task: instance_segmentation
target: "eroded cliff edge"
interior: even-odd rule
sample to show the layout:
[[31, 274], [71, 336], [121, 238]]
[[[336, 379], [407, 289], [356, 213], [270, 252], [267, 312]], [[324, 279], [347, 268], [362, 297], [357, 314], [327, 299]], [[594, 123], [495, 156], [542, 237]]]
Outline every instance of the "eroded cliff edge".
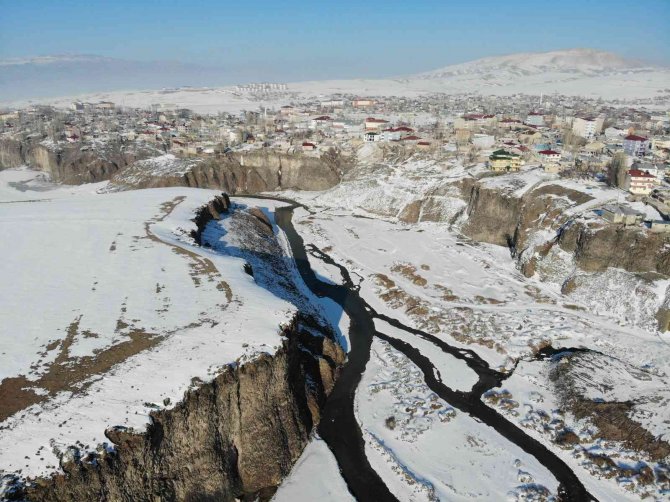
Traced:
[[281, 333], [286, 338], [282, 347], [275, 355], [265, 355], [242, 365], [230, 365], [211, 382], [201, 384], [186, 393], [183, 400], [172, 409], [151, 412], [151, 424], [144, 434], [112, 427], [105, 432], [110, 443], [99, 446], [97, 453], [83, 456], [75, 446], [61, 456], [61, 472], [46, 479], [33, 480], [24, 486], [18, 485], [9, 500], [27, 498], [34, 501], [101, 500], [151, 501], [160, 500], [231, 500], [266, 496], [272, 493], [300, 455], [319, 419], [319, 409], [331, 388], [344, 357], [339, 346], [326, 337], [314, 337], [305, 327], [309, 320], [299, 316]]
[[[281, 347], [273, 354], [264, 353], [250, 360], [239, 360], [227, 365], [209, 382], [194, 381], [182, 400], [173, 407], [152, 411], [147, 431], [136, 431], [113, 426], [105, 431], [108, 442], [98, 445], [95, 451], [81, 443], [59, 452], [60, 470], [49, 478], [21, 479], [20, 473], [5, 475], [3, 481], [4, 499], [41, 501], [54, 500], [224, 500], [268, 498], [300, 455], [320, 417], [320, 410], [333, 386], [345, 356], [332, 331], [308, 309], [297, 311], [293, 319], [276, 335], [282, 338]], [[257, 208], [232, 207], [229, 198], [224, 194], [215, 198], [195, 213], [196, 240], [201, 243], [202, 232], [224, 216], [238, 219], [236, 224], [246, 225], [250, 247], [265, 241], [271, 250], [277, 241], [268, 218]], [[256, 246], [255, 264], [262, 259], [275, 267], [283, 261], [259, 252]], [[286, 276], [287, 272], [279, 269], [278, 274]]]
[[[40, 141], [29, 139], [21, 140], [0, 138], [0, 169], [25, 165], [47, 172], [54, 181], [67, 184], [79, 184], [111, 180], [113, 185], [120, 189], [130, 189], [181, 186], [220, 189], [232, 194], [251, 193], [284, 189], [311, 190], [325, 190], [338, 184], [343, 173], [350, 169], [352, 160], [338, 152], [328, 150], [317, 156], [275, 151], [232, 152], [212, 157], [191, 157], [181, 158], [166, 154], [154, 146], [146, 144], [101, 143], [83, 144], [69, 144], [62, 142]], [[169, 163], [163, 162], [167, 156], [171, 158]]]

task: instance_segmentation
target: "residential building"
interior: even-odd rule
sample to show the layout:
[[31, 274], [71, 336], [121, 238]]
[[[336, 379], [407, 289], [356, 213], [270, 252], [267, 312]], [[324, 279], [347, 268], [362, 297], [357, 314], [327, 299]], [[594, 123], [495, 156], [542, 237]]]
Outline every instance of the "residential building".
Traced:
[[455, 129], [472, 129], [478, 127], [482, 127], [489, 126], [493, 125], [496, 121], [495, 115], [487, 114], [466, 114], [461, 117], [457, 118], [454, 122]]
[[559, 152], [549, 149], [546, 150], [538, 151], [538, 155], [542, 163], [556, 163], [560, 162], [561, 158], [561, 154]]
[[604, 143], [597, 141], [588, 144], [583, 147], [582, 153], [587, 156], [596, 156], [602, 154], [606, 147]]
[[375, 105], [376, 104], [376, 100], [372, 99], [356, 99], [352, 101], [352, 106], [355, 108], [362, 108], [371, 107]]
[[381, 135], [381, 141], [399, 141], [402, 137], [410, 134], [414, 132], [414, 129], [404, 126], [393, 128], [389, 128], [382, 130]]
[[365, 132], [363, 137], [365, 142], [376, 142], [381, 140], [381, 136], [379, 133], [375, 132]]
[[406, 143], [416, 143], [422, 140], [419, 136], [413, 135], [406, 135], [408, 136], [404, 136], [399, 140]]
[[636, 169], [632, 169], [628, 171], [629, 185], [629, 192], [634, 195], [649, 195], [659, 182], [656, 177], [644, 171]]
[[639, 157], [645, 156], [650, 150], [651, 144], [648, 138], [632, 134], [630, 134], [624, 138], [623, 144], [624, 152], [630, 156]]
[[324, 101], [320, 102], [320, 106], [323, 108], [342, 108], [344, 105], [344, 100], [327, 100], [329, 101]]
[[332, 127], [333, 123], [333, 119], [329, 116], [320, 116], [312, 119], [310, 127], [313, 129], [321, 129], [325, 128]]
[[365, 119], [364, 127], [366, 131], [378, 131], [389, 122], [382, 119], [378, 119], [373, 117], [369, 117]]
[[608, 204], [603, 207], [601, 211], [602, 213], [602, 217], [608, 221], [617, 224], [623, 224], [623, 226], [640, 224], [643, 220], [644, 215], [642, 213], [638, 212], [627, 206], [623, 206], [615, 204]]
[[499, 123], [500, 127], [508, 129], [515, 129], [522, 126], [523, 125], [521, 121], [516, 119], [508, 118], [504, 118], [506, 119], [502, 119]]
[[601, 133], [604, 122], [604, 117], [578, 117], [573, 121], [572, 128], [573, 133], [585, 139], [593, 139], [596, 135]]
[[525, 123], [534, 126], [543, 126], [545, 125], [545, 121], [544, 116], [542, 113], [532, 112], [527, 115]]
[[493, 152], [489, 158], [488, 165], [490, 170], [498, 172], [509, 171], [519, 171], [521, 166], [523, 165], [523, 161], [519, 155], [501, 149]]

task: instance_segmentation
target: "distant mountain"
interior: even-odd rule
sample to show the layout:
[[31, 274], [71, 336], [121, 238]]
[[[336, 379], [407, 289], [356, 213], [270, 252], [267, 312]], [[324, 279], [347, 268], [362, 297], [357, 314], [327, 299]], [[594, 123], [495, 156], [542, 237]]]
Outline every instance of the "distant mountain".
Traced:
[[185, 86], [219, 86], [231, 83], [231, 78], [223, 68], [168, 61], [153, 61], [149, 62], [135, 61], [91, 55], [58, 55], [19, 59], [11, 59], [0, 61], [0, 101], [9, 101], [30, 98], [41, 98], [104, 91], [144, 89]]
[[471, 75], [481, 77], [499, 78], [505, 76], [524, 77], [534, 75], [561, 73], [583, 76], [599, 76], [604, 74], [650, 70], [656, 70], [660, 68], [635, 60], [627, 59], [613, 53], [591, 49], [571, 49], [565, 50], [537, 53], [521, 53], [496, 57], [489, 57], [450, 66], [409, 77], [423, 79], [443, 79]]

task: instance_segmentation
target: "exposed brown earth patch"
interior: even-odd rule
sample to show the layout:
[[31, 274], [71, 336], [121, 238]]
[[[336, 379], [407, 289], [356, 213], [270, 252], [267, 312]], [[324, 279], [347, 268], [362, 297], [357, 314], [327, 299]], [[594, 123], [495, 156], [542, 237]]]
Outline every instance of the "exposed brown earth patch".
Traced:
[[[114, 366], [141, 352], [156, 346], [166, 336], [146, 332], [140, 328], [136, 328], [121, 318], [117, 320], [115, 332], [119, 334], [124, 331], [125, 340], [104, 349], [95, 351], [92, 356], [72, 357], [69, 350], [78, 338], [98, 338], [98, 333], [79, 329], [81, 315], [72, 321], [66, 328], [66, 336], [61, 340], [56, 340], [46, 345], [40, 357], [45, 358], [48, 352], [59, 350], [53, 361], [44, 366], [41, 359], [31, 366], [32, 371], [39, 372], [39, 377], [33, 381], [22, 375], [6, 378], [0, 382], [0, 422], [30, 406], [44, 401], [61, 391], [80, 392], [88, 386], [90, 377], [107, 372]], [[160, 205], [161, 213], [145, 223], [145, 238], [157, 243], [170, 246], [174, 252], [183, 256], [190, 260], [191, 277], [197, 288], [203, 280], [215, 282], [218, 290], [224, 292], [227, 304], [232, 301], [233, 295], [229, 285], [224, 281], [211, 261], [183, 248], [163, 241], [153, 234], [150, 229], [152, 223], [164, 220], [186, 197], [177, 197]], [[160, 293], [164, 287], [156, 283], [156, 294]], [[110, 248], [110, 253], [116, 249], [116, 240]], [[188, 327], [199, 325], [204, 320], [199, 320]], [[121, 313], [125, 313], [126, 309], [123, 305]], [[42, 389], [39, 393], [32, 389]]]
[[[114, 366], [132, 356], [157, 345], [164, 337], [154, 334], [146, 333], [141, 330], [134, 330], [127, 334], [128, 339], [105, 349], [96, 351], [93, 356], [75, 357], [71, 356], [70, 349], [79, 336], [92, 336], [90, 332], [79, 331], [81, 316], [72, 321], [68, 327], [66, 337], [47, 346], [48, 350], [58, 350], [56, 357], [46, 368], [37, 380], [29, 380], [23, 375], [4, 379], [0, 384], [0, 421], [3, 421], [15, 413], [32, 405], [46, 400], [61, 391], [80, 392], [90, 384], [87, 380], [92, 376], [106, 372]], [[47, 392], [38, 394], [31, 388], [38, 388]]]
[[[555, 385], [563, 406], [571, 412], [579, 420], [586, 419], [591, 421], [598, 429], [596, 437], [611, 441], [622, 442], [626, 447], [639, 451], [647, 452], [653, 461], [662, 461], [670, 458], [670, 443], [662, 439], [658, 438], [629, 416], [634, 407], [634, 402], [608, 402], [592, 400], [580, 394], [574, 387], [574, 378], [584, 378], [579, 371], [574, 369], [575, 364], [579, 368], [581, 355], [573, 354], [564, 357], [561, 361], [553, 366], [549, 376], [551, 380]], [[596, 381], [591, 385], [597, 385]]]
[[407, 263], [395, 263], [391, 268], [392, 272], [398, 273], [416, 285], [423, 287], [427, 286], [427, 280], [423, 277], [417, 273], [417, 269], [414, 265]]

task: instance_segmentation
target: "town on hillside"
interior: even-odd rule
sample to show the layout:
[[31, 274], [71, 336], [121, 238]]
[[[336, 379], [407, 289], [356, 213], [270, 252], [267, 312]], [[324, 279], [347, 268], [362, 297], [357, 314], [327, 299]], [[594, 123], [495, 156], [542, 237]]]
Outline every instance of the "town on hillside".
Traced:
[[[207, 115], [168, 104], [156, 104], [147, 109], [130, 108], [106, 101], [93, 103], [76, 101], [67, 109], [38, 105], [27, 108], [0, 110], [0, 139], [40, 144], [54, 150], [140, 149], [145, 156], [171, 154], [178, 158], [217, 157], [231, 152], [263, 150], [318, 157], [329, 151], [353, 155], [365, 148], [381, 151], [381, 158], [395, 161], [416, 157], [433, 159], [446, 167], [458, 163], [484, 176], [537, 171], [587, 185], [597, 183], [620, 189], [622, 195], [603, 210], [602, 216], [618, 223], [644, 225], [656, 232], [670, 231], [667, 221], [670, 214], [670, 113], [661, 107], [557, 95], [545, 96], [516, 95], [508, 97], [439, 94], [416, 97], [365, 97], [340, 94], [312, 100], [292, 101], [273, 107], [261, 105], [255, 110]], [[281, 83], [238, 86], [238, 92], [278, 92], [287, 97]], [[640, 211], [640, 204], [650, 207], [654, 211]]]

